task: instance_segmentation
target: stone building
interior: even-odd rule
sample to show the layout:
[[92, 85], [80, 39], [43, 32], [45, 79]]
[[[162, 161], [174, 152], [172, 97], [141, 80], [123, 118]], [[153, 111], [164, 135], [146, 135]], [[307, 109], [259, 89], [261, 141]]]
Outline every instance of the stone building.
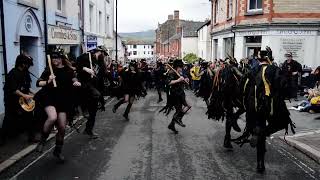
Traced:
[[155, 53], [158, 57], [162, 56], [167, 57], [176, 57], [183, 58], [186, 54], [191, 53], [197, 54], [198, 49], [197, 36], [198, 38], [197, 29], [205, 22], [199, 22], [183, 20], [180, 19], [179, 10], [175, 10], [173, 15], [168, 15], [168, 20], [162, 24], [159, 24], [156, 32]]
[[233, 55], [238, 59], [255, 56], [260, 49], [265, 49], [266, 46], [270, 46], [273, 50], [273, 55], [276, 62], [280, 63], [284, 61], [284, 54], [287, 52], [292, 52], [295, 59], [299, 61], [301, 64], [313, 67], [318, 66], [317, 57], [320, 57], [320, 39], [319, 35], [320, 15], [320, 1], [318, 0], [229, 0], [210, 0], [212, 4], [211, 32], [212, 42], [212, 58], [225, 58], [228, 54]]

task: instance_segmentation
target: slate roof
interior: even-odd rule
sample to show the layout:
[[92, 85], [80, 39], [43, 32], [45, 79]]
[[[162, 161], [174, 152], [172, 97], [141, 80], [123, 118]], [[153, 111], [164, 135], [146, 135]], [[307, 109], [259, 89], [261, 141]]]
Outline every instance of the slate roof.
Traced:
[[180, 22], [183, 28], [183, 37], [197, 37], [198, 35], [197, 31], [199, 27], [201, 27], [204, 23], [205, 22], [201, 22], [189, 21], [181, 20], [181, 22]]
[[131, 40], [124, 43], [127, 45], [153, 45], [154, 43], [150, 41], [143, 41], [139, 40], [141, 41], [135, 40]]
[[198, 31], [204, 27], [205, 26], [207, 26], [211, 24], [211, 20], [207, 20], [204, 24], [197, 29], [197, 31]]

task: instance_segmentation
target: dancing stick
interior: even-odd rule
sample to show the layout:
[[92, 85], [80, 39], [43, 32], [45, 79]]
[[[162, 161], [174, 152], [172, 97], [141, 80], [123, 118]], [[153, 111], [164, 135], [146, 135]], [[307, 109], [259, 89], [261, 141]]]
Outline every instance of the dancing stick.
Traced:
[[[49, 68], [50, 70], [51, 75], [54, 75], [51, 61], [50, 55], [47, 55]], [[56, 81], [57, 80], [53, 79], [53, 83], [54, 87], [57, 87]]]
[[[180, 79], [181, 75], [169, 64], [166, 64], [170, 69], [176, 73], [176, 76], [177, 74]], [[190, 83], [185, 80], [184, 81], [184, 82], [188, 84]]]
[[[92, 71], [93, 69], [92, 61], [91, 57], [91, 54], [92, 53], [88, 52], [89, 56], [90, 68]], [[93, 78], [93, 75], [91, 75], [91, 78]]]

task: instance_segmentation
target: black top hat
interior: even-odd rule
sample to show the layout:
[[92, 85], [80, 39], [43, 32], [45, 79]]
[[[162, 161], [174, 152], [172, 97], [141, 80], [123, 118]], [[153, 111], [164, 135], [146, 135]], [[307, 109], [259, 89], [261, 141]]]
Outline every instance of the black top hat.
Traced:
[[178, 59], [174, 61], [173, 64], [173, 68], [182, 67], [184, 66], [184, 64], [182, 60], [180, 59]]
[[33, 58], [29, 56], [22, 54], [21, 54], [17, 56], [15, 66], [17, 67], [22, 65], [23, 64], [31, 66], [33, 66]]

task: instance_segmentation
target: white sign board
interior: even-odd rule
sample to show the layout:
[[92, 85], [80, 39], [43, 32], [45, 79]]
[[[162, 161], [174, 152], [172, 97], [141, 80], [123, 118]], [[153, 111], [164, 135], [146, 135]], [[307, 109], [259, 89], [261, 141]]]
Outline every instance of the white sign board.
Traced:
[[293, 37], [290, 37], [286, 38], [280, 38], [280, 54], [284, 54], [283, 55], [289, 52], [291, 52], [294, 59], [298, 61], [303, 64], [303, 59], [305, 55], [305, 38]]
[[58, 44], [56, 45], [65, 44], [80, 44], [80, 31], [56, 26], [50, 26], [49, 24], [48, 29], [48, 44]]

